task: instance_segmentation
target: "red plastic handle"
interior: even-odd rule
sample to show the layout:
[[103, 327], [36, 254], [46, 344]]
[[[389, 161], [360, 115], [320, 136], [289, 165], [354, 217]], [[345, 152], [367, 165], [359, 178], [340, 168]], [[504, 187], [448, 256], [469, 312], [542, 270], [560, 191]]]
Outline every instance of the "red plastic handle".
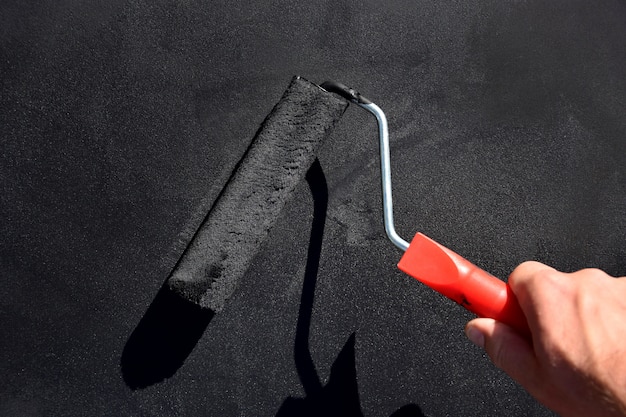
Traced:
[[434, 241], [421, 233], [417, 233], [413, 239], [398, 265], [399, 269], [479, 316], [491, 318], [505, 323], [514, 328], [525, 337], [530, 338], [530, 333], [526, 319], [515, 296], [507, 284], [471, 263], [459, 255]]

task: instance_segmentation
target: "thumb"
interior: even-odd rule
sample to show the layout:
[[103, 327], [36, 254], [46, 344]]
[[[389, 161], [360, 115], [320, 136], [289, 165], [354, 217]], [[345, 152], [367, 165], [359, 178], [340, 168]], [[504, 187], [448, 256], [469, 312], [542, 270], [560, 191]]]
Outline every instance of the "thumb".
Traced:
[[532, 386], [538, 383], [539, 367], [531, 344], [510, 327], [505, 324], [492, 319], [484, 318], [479, 318], [471, 321], [465, 326], [465, 332], [468, 338], [475, 344], [484, 349], [493, 363], [522, 385], [526, 387]]

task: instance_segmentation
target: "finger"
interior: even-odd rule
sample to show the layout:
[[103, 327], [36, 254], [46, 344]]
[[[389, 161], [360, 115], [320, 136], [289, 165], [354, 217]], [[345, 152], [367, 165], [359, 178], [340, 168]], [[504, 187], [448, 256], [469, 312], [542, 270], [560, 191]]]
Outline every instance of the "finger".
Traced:
[[517, 294], [517, 290], [529, 280], [538, 274], [543, 272], [550, 271], [555, 271], [555, 269], [549, 266], [539, 262], [535, 261], [527, 261], [522, 263], [513, 270], [509, 277], [508, 283], [511, 288], [513, 292]]
[[536, 328], [537, 316], [536, 308], [538, 302], [538, 298], [546, 295], [541, 291], [536, 291], [538, 285], [542, 285], [543, 277], [550, 275], [554, 275], [555, 269], [547, 265], [534, 261], [528, 261], [519, 265], [511, 274], [508, 280], [508, 284], [511, 290], [515, 295], [532, 331]]
[[470, 321], [466, 326], [466, 334], [470, 340], [479, 346], [484, 348], [487, 354], [494, 364], [531, 392], [541, 384], [539, 376], [539, 367], [531, 344], [510, 327], [492, 319], [480, 318]]

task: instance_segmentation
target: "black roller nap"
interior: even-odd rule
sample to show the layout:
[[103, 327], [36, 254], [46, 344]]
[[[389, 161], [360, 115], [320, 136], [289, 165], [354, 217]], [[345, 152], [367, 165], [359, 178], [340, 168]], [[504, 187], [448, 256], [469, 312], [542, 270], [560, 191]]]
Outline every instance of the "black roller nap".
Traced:
[[217, 312], [223, 308], [225, 301], [235, 290], [238, 280], [245, 272], [288, 199], [315, 159], [317, 149], [347, 108], [348, 102], [299, 77], [294, 77], [281, 99], [267, 117], [194, 237], [168, 279], [167, 286], [186, 299]]

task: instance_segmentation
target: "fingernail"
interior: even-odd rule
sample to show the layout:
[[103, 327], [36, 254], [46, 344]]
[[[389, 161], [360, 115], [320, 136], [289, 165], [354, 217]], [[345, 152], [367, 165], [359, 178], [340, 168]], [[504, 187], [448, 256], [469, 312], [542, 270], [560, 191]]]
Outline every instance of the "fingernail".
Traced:
[[481, 348], [484, 348], [485, 340], [485, 338], [482, 332], [477, 329], [473, 326], [467, 326], [465, 330], [465, 333], [469, 340], [477, 346]]

